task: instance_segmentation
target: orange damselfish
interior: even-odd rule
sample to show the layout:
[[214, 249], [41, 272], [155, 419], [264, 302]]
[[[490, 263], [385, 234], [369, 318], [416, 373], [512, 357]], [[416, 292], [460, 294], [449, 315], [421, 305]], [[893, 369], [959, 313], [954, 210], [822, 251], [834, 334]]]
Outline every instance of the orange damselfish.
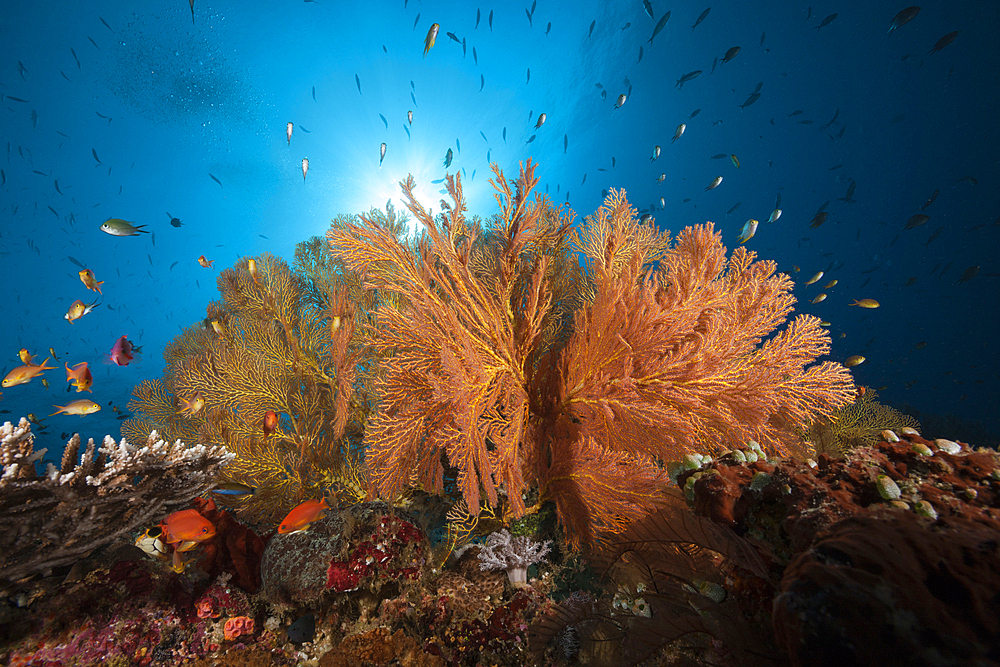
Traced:
[[278, 534], [288, 534], [307, 530], [312, 523], [322, 517], [324, 509], [329, 509], [325, 499], [320, 500], [307, 500], [292, 509], [281, 523], [278, 530]]
[[179, 542], [192, 542], [196, 543], [208, 540], [215, 536], [215, 526], [196, 510], [188, 509], [175, 512], [165, 518], [161, 525], [164, 541], [169, 544], [175, 544]]

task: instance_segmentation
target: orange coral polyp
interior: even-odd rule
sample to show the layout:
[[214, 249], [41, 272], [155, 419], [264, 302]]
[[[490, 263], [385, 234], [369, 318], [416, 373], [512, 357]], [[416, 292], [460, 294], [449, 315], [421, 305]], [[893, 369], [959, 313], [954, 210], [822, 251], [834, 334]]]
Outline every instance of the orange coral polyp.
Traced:
[[240, 636], [253, 634], [254, 630], [254, 619], [244, 616], [228, 618], [224, 626], [224, 636], [226, 640], [233, 640]]

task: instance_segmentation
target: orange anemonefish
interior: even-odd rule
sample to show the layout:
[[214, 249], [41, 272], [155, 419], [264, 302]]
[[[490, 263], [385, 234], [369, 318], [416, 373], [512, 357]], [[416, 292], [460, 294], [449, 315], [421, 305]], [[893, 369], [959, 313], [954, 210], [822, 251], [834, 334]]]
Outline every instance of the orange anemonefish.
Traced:
[[324, 497], [324, 499], [318, 500], [307, 500], [292, 509], [281, 523], [278, 529], [278, 534], [289, 534], [304, 531], [308, 529], [312, 522], [322, 518], [324, 510], [329, 508]]

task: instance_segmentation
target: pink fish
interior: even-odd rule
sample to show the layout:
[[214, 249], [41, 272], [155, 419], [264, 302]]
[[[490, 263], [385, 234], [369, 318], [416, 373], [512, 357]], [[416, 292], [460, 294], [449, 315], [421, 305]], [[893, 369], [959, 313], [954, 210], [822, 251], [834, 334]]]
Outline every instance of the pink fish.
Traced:
[[108, 355], [105, 355], [105, 363], [110, 365], [127, 366], [141, 350], [141, 348], [133, 345], [124, 335], [116, 341]]

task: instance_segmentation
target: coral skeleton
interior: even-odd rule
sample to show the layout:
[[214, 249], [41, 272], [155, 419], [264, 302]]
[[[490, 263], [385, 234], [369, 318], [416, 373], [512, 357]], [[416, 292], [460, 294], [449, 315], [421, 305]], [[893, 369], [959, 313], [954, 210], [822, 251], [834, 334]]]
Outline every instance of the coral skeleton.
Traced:
[[54, 568], [70, 564], [99, 548], [184, 506], [215, 484], [215, 472], [235, 457], [223, 447], [163, 442], [154, 430], [142, 447], [106, 436], [100, 447], [90, 438], [78, 462], [81, 439], [75, 433], [64, 449], [60, 468], [49, 464], [45, 473], [38, 475], [35, 464], [47, 450], [34, 450], [30, 423], [22, 417], [17, 427], [7, 421], [0, 429], [0, 463], [4, 467], [0, 479], [0, 592], [33, 576], [50, 574]]
[[526, 585], [526, 574], [528, 566], [542, 561], [550, 549], [551, 541], [542, 542], [536, 542], [525, 536], [514, 537], [504, 529], [490, 534], [485, 545], [481, 547], [478, 555], [481, 570], [491, 570], [502, 569], [506, 570], [511, 584], [517, 588]]

